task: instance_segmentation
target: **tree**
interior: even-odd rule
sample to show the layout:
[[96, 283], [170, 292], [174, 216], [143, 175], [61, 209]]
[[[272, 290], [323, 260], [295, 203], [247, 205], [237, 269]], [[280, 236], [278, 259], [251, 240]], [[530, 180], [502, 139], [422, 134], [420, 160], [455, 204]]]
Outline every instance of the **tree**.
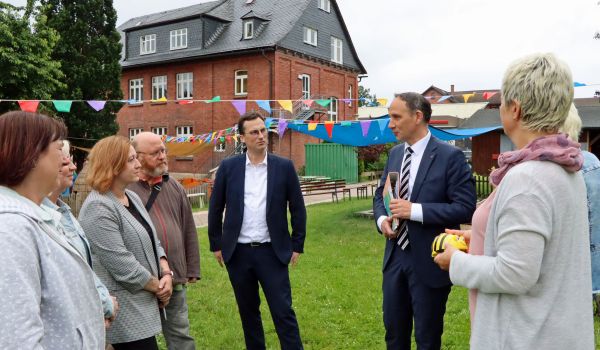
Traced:
[[[57, 32], [46, 26], [46, 16], [34, 10], [30, 3], [26, 8], [13, 6], [0, 1], [0, 99], [50, 99], [55, 92], [66, 87], [61, 81], [64, 77], [61, 71], [60, 63], [52, 60], [51, 55], [59, 39]], [[15, 104], [5, 103], [0, 103], [0, 114], [15, 108]]]
[[[359, 100], [359, 107], [370, 106], [368, 107], [378, 106], [379, 104], [377, 100], [376, 94], [371, 95], [370, 90], [370, 88], [366, 88], [360, 85], [359, 86], [358, 92]], [[363, 99], [363, 98], [369, 100], [367, 101], [361, 100]]]
[[[119, 63], [121, 52], [120, 36], [116, 29], [116, 14], [112, 0], [88, 0], [84, 1], [62, 0], [41, 0], [40, 10], [47, 17], [47, 25], [58, 33], [60, 37], [51, 57], [62, 64], [65, 86], [55, 94], [54, 99], [71, 100], [119, 100], [123, 98], [120, 83], [121, 68]], [[116, 114], [122, 105], [122, 103], [107, 103], [102, 111], [96, 112], [84, 103], [74, 103], [70, 113], [58, 113], [65, 121], [71, 137], [91, 139], [97, 139], [117, 133], [118, 127], [116, 120]], [[85, 146], [90, 146], [93, 142], [77, 142]]]

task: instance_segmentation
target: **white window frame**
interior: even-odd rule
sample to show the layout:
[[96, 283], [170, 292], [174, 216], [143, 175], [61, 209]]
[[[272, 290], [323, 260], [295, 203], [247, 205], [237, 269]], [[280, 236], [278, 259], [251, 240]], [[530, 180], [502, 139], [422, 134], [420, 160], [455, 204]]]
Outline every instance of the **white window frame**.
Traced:
[[350, 107], [352, 107], [353, 95], [353, 85], [351, 84], [349, 84], [348, 93], [349, 104], [347, 105]]
[[311, 95], [311, 76], [307, 74], [301, 74], [300, 77], [302, 85], [302, 98], [305, 99], [310, 99]]
[[318, 46], [318, 31], [312, 28], [308, 27], [304, 26], [306, 27], [303, 27], [303, 39], [304, 43], [314, 46]]
[[326, 12], [330, 13], [331, 8], [331, 4], [330, 0], [319, 0], [318, 3], [318, 8]]
[[[236, 72], [235, 70], [234, 80], [235, 84], [234, 89], [234, 94], [237, 96], [246, 96], [248, 93], [248, 89], [247, 85], [248, 81], [248, 71], [246, 70], [237, 70]], [[240, 89], [238, 89], [238, 82], [240, 82]], [[245, 71], [245, 74], [241, 74], [244, 73]]]
[[129, 128], [129, 136], [131, 141], [134, 137], [142, 132], [143, 132], [143, 128]]
[[342, 64], [343, 64], [343, 41], [337, 37], [331, 36], [331, 61], [335, 63]]
[[193, 136], [193, 126], [189, 125], [184, 125], [180, 126], [177, 126], [176, 129], [176, 134], [177, 138], [182, 137], [188, 137]]
[[168, 129], [166, 126], [163, 126], [159, 127], [151, 127], [151, 132], [157, 135], [163, 136], [167, 136]]
[[165, 75], [161, 76], [153, 76], [152, 79], [152, 100], [157, 100], [163, 97], [165, 97], [166, 99], [167, 93], [167, 77], [168, 76]]
[[183, 28], [179, 29], [170, 31], [170, 50], [175, 50], [187, 48], [188, 39], [187, 35], [188, 33], [188, 29], [186, 28]]
[[243, 39], [252, 39], [254, 35], [254, 24], [253, 20], [247, 20], [243, 22]]
[[148, 34], [146, 35], [140, 36], [140, 55], [142, 55], [151, 54], [156, 52], [156, 34]]
[[129, 100], [133, 100], [137, 103], [141, 103], [143, 100], [143, 78], [138, 78], [136, 79], [130, 79], [129, 82]]
[[187, 72], [185, 73], [178, 73], [176, 76], [176, 100], [193, 99], [193, 72]]
[[337, 122], [338, 120], [338, 115], [339, 111], [338, 100], [335, 96], [330, 98], [331, 102], [328, 110], [329, 121], [332, 121]]

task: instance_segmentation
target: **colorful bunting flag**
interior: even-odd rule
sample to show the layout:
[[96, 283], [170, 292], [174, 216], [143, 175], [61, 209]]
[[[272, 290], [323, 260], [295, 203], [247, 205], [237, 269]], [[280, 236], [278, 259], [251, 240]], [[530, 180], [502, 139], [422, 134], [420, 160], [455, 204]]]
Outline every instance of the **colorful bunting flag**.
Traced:
[[362, 131], [362, 136], [365, 137], [369, 134], [368, 133], [371, 123], [371, 121], [360, 121], [360, 123]]
[[273, 118], [266, 118], [265, 122], [265, 126], [268, 130], [269, 129], [273, 121]]
[[309, 122], [308, 127], [308, 131], [312, 131], [316, 130], [318, 124], [315, 122]]
[[188, 100], [178, 100], [177, 103], [181, 105], [189, 104], [193, 104], [194, 101], [190, 99]]
[[464, 102], [465, 103], [467, 103], [469, 99], [475, 95], [476, 94], [473, 93], [469, 94], [463, 94]]
[[266, 111], [270, 114], [271, 114], [271, 109], [269, 101], [265, 100], [257, 100], [256, 103], [258, 106], [260, 108]]
[[160, 103], [164, 102], [166, 103], [168, 101], [166, 97], [164, 96], [156, 100], [153, 100], [150, 102], [155, 103]]
[[493, 96], [498, 93], [496, 92], [484, 92], [483, 94], [483, 98], [486, 100], [488, 100]]
[[55, 108], [58, 112], [69, 113], [71, 109], [72, 103], [72, 101], [64, 100], [54, 100], [52, 101]]
[[283, 137], [287, 127], [287, 121], [284, 119], [279, 119], [278, 128], [278, 132], [280, 140]]
[[235, 108], [240, 115], [242, 115], [246, 113], [246, 101], [244, 100], [237, 100], [235, 101], [231, 101], [231, 103]]
[[327, 132], [328, 136], [330, 139], [332, 138], [334, 123], [333, 121], [325, 121], [325, 125], [324, 125]]
[[383, 134], [389, 122], [389, 119], [387, 118], [385, 119], [380, 119], [376, 120], [378, 121], [381, 133]]
[[302, 100], [302, 101], [306, 106], [311, 107], [314, 101], [315, 100], [309, 99], [304, 99], [306, 100]]
[[451, 95], [446, 95], [441, 97], [437, 100], [437, 104], [438, 103], [442, 102], [452, 97]]
[[341, 100], [341, 101], [347, 104], [351, 104], [352, 100], [353, 99], [349, 99], [346, 98], [342, 99]]
[[277, 100], [277, 101], [281, 106], [284, 109], [290, 112], [291, 113], [293, 113], [293, 108], [292, 101], [290, 100]]
[[386, 98], [379, 98], [378, 97], [377, 102], [380, 106], [386, 107], [388, 103], [388, 99]]
[[341, 124], [341, 126], [346, 127], [351, 126], [352, 122], [351, 124], [351, 121], [342, 121]]
[[588, 86], [587, 85], [587, 84], [579, 82], [574, 82], [574, 87]]
[[328, 107], [331, 102], [331, 100], [329, 99], [318, 99], [320, 100], [315, 100], [315, 102], [323, 107]]
[[214, 97], [210, 100], [206, 100], [203, 102], [208, 103], [212, 103], [221, 101], [221, 97], [220, 96], [216, 96]]
[[98, 112], [103, 109], [104, 109], [106, 102], [107, 101], [91, 100], [86, 102], [88, 103], [88, 105], [92, 108], [97, 112]]
[[19, 100], [18, 103], [22, 111], [27, 112], [31, 112], [35, 113], [37, 110], [39, 104], [39, 100]]

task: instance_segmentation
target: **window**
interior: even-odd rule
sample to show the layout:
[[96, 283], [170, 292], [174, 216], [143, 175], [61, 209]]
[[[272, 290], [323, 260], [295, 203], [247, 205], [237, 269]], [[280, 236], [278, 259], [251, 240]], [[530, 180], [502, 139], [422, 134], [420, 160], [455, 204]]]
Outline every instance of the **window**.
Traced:
[[317, 30], [311, 29], [313, 28], [304, 27], [304, 34], [303, 39], [305, 44], [306, 43], [315, 46], [317, 46], [318, 39], [318, 34]]
[[156, 34], [148, 34], [150, 35], [145, 35], [140, 37], [140, 55], [155, 53], [156, 51]]
[[180, 49], [187, 48], [187, 28], [183, 28], [183, 29], [174, 30], [170, 31], [170, 50], [175, 50]]
[[176, 129], [177, 137], [189, 137], [193, 135], [193, 127], [191, 126], [177, 126]]
[[152, 100], [157, 100], [164, 97], [166, 98], [167, 94], [167, 76], [154, 76], [156, 77], [152, 77]]
[[351, 85], [349, 85], [348, 91], [349, 107], [352, 107], [353, 91], [353, 86]]
[[177, 87], [177, 99], [191, 99], [193, 96], [193, 73], [189, 72], [190, 73], [180, 73], [176, 75]]
[[134, 100], [140, 103], [143, 99], [143, 80], [144, 79], [141, 78], [137, 79], [133, 79], [129, 81], [129, 98], [130, 100]]
[[152, 127], [151, 129], [152, 133], [154, 133], [161, 136], [166, 136], [167, 134], [167, 127]]
[[336, 63], [342, 64], [343, 62], [343, 54], [342, 50], [343, 44], [342, 40], [332, 36], [331, 39], [331, 60]]
[[310, 99], [311, 95], [311, 79], [310, 75], [306, 74], [304, 74], [300, 76], [302, 81], [302, 99]]
[[239, 96], [242, 95], [247, 95], [247, 88], [248, 72], [244, 70], [245, 71], [235, 71], [235, 95]]
[[319, 1], [318, 7], [323, 10], [327, 12], [330, 12], [330, 0], [319, 0], [318, 3]]
[[338, 102], [337, 98], [333, 97], [331, 97], [331, 102], [329, 106], [328, 114], [329, 116], [329, 120], [332, 121], [337, 122], [338, 116]]
[[129, 131], [129, 135], [130, 139], [132, 139], [137, 135], [143, 131], [143, 128], [130, 128]]
[[248, 20], [243, 23], [244, 31], [243, 35], [243, 39], [251, 39], [253, 38], [254, 28], [254, 24], [252, 20]]
[[214, 152], [225, 152], [226, 148], [226, 143], [224, 142], [219, 141], [214, 147]]

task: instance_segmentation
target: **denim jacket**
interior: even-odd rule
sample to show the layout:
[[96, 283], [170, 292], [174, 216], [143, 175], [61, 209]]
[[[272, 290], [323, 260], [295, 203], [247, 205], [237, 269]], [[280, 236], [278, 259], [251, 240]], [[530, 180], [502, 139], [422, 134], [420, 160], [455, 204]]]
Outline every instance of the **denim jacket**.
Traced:
[[592, 265], [592, 285], [593, 293], [600, 293], [600, 160], [593, 154], [589, 152], [583, 151], [584, 159], [584, 164], [582, 170], [587, 189], [588, 209], [590, 232], [591, 263]]

